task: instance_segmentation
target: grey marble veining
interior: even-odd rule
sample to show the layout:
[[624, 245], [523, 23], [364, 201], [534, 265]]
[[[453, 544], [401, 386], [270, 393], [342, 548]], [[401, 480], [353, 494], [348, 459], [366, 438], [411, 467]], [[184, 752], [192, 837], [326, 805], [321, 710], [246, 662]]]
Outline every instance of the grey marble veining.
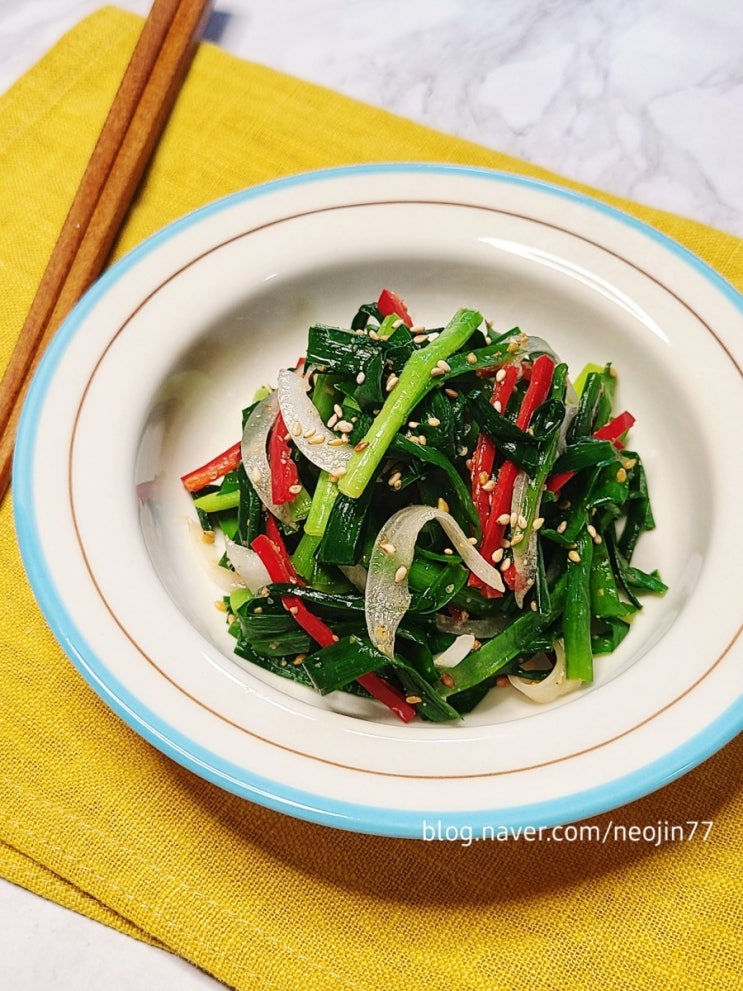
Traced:
[[[329, 87], [420, 122], [525, 159], [582, 182], [743, 235], [743, 4], [734, 0], [600, 0], [431, 0], [423, 7], [418, 0], [280, 0], [269, 5], [256, 0], [217, 0], [208, 36], [233, 53]], [[0, 0], [0, 90], [6, 88], [69, 27], [98, 6], [97, 0]], [[143, 14], [149, 8], [144, 0], [121, 0], [120, 6]], [[370, 136], [369, 159], [386, 157]]]

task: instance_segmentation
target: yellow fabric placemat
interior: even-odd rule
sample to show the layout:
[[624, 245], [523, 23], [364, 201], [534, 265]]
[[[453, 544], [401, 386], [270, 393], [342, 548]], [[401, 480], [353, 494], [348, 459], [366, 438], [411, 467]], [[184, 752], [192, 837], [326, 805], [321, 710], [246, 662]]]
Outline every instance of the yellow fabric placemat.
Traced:
[[[181, 955], [233, 987], [244, 989], [475, 991], [620, 988], [624, 991], [740, 990], [743, 966], [741, 737], [677, 783], [591, 823], [649, 826], [712, 822], [684, 841], [536, 843], [426, 843], [346, 834], [280, 816], [221, 791], [170, 761], [128, 729], [92, 692], [60, 650], [34, 603], [15, 545], [10, 500], [1, 509], [0, 580], [2, 588], [0, 707], [0, 874], [49, 898]], [[116, 251], [120, 254], [157, 228], [208, 200], [260, 181], [307, 169], [370, 160], [432, 160], [494, 167], [559, 181], [547, 171], [403, 120], [314, 86], [242, 61], [203, 45]], [[7, 359], [141, 24], [140, 19], [108, 7], [82, 23], [0, 100], [0, 272], [0, 361]], [[743, 289], [741, 241], [696, 223], [597, 193], [681, 241]]]

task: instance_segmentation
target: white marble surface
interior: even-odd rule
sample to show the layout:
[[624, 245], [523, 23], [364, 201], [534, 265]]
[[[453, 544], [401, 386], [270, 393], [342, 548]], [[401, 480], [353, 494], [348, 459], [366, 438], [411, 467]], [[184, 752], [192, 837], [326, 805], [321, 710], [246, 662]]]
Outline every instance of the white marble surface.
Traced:
[[[573, 178], [743, 235], [743, 4], [738, 0], [432, 0], [260, 0], [217, 0], [207, 35], [231, 52], [322, 84], [416, 120], [546, 166]], [[0, 881], [0, 986], [26, 991], [106, 988], [110, 991], [217, 988], [212, 979], [180, 961]], [[0, 0], [0, 93], [9, 87], [72, 25], [101, 4], [96, 0]], [[146, 0], [119, 0], [119, 6], [144, 14], [150, 6]]]

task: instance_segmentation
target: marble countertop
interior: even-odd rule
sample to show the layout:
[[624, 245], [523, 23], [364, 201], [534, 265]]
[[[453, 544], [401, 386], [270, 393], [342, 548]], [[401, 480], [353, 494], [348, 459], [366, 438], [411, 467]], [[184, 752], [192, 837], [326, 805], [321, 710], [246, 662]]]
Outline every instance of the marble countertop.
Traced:
[[[287, 0], [266, 4], [256, 0], [217, 0], [206, 36], [233, 53], [332, 88], [423, 123], [531, 161], [588, 184], [743, 235], [743, 4], [735, 0], [603, 0], [602, 4], [575, 0], [432, 0]], [[0, 881], [0, 984], [22, 991], [107, 987], [107, 991], [216, 988], [220, 985], [188, 964]], [[6, 90], [69, 28], [102, 4], [95, 0], [0, 0], [0, 93]], [[147, 0], [119, 0], [118, 6], [143, 14], [150, 8]]]

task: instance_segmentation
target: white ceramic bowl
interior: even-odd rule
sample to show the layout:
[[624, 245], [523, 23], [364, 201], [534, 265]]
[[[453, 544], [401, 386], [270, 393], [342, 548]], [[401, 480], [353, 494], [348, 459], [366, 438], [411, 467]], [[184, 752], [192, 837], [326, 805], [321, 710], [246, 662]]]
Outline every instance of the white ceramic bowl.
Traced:
[[[432, 824], [454, 836], [529, 825], [547, 827], [613, 808], [661, 786], [707, 757], [739, 731], [743, 723], [739, 562], [743, 559], [741, 528], [734, 525], [743, 486], [741, 461], [743, 305], [735, 290], [686, 250], [627, 215], [564, 189], [490, 171], [413, 164], [365, 166], [303, 175], [247, 190], [197, 211], [148, 240], [104, 275], [67, 320], [42, 363], [23, 414], [14, 467], [14, 501], [21, 550], [40, 604], [63, 647], [94, 688], [130, 725], [175, 760], [231, 791], [293, 815], [354, 830], [425, 838]], [[420, 323], [440, 326], [462, 305], [479, 309], [502, 331], [514, 326], [548, 339], [572, 368], [611, 360], [621, 375], [617, 406], [634, 412], [633, 443], [644, 456], [658, 528], [642, 538], [637, 563], [660, 570], [670, 589], [664, 597], [647, 599], [627, 638], [613, 656], [598, 660], [595, 684], [552, 705], [539, 708], [511, 691], [497, 691], [459, 725], [400, 724], [374, 704], [318, 695], [238, 661], [215, 602], [221, 592], [202, 566], [187, 522], [193, 511], [178, 478], [239, 438], [241, 411], [258, 387], [302, 354], [310, 322], [344, 323], [385, 285], [402, 293]]]

